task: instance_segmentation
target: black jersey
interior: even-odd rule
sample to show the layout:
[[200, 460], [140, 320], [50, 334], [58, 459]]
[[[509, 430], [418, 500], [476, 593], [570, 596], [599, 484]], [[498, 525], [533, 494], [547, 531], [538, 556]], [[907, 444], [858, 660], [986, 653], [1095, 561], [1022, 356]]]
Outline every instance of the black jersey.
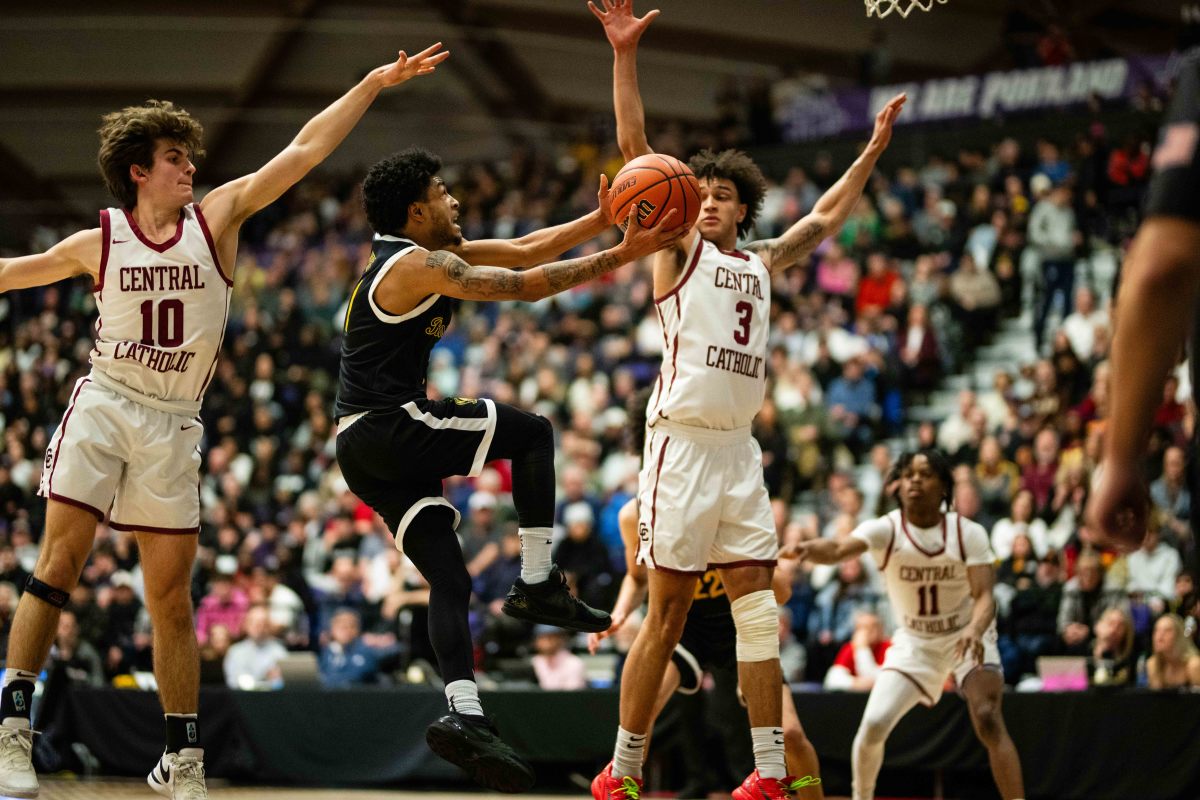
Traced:
[[693, 601], [688, 613], [686, 625], [690, 627], [698, 627], [708, 635], [726, 629], [732, 631], [732, 615], [730, 602], [719, 573], [717, 569], [709, 569], [699, 578], [693, 597]]
[[347, 310], [334, 415], [334, 419], [360, 412], [393, 409], [409, 401], [426, 398], [426, 382], [430, 352], [446, 331], [458, 301], [438, 294], [430, 295], [409, 311], [398, 315], [380, 307], [375, 298], [375, 288], [397, 260], [417, 246], [412, 241], [392, 236], [377, 236], [365, 271], [354, 288]]
[[1197, 148], [1200, 137], [1200, 50], [1194, 49], [1180, 60], [1177, 87], [1174, 98], [1166, 115], [1152, 163], [1154, 171], [1146, 198], [1146, 215], [1179, 217], [1200, 222], [1200, 153]]

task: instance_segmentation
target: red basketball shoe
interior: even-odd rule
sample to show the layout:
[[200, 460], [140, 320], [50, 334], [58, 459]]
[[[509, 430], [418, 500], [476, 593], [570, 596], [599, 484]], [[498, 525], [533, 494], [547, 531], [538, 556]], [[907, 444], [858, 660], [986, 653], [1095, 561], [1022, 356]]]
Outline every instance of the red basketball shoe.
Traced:
[[797, 780], [793, 777], [787, 777], [782, 779], [761, 777], [756, 769], [745, 780], [742, 785], [733, 791], [732, 796], [733, 800], [791, 800], [792, 796], [789, 790], [790, 785]]
[[594, 800], [639, 800], [643, 789], [643, 780], [627, 776], [619, 779], [612, 775], [612, 762], [592, 781], [592, 793]]

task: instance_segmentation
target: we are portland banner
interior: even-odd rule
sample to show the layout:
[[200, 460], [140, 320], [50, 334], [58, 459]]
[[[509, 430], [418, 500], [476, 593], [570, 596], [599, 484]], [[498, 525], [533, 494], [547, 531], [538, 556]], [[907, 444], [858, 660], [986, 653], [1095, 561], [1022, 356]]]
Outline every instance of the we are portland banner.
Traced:
[[1143, 89], [1159, 94], [1172, 76], [1176, 55], [1158, 55], [1108, 59], [1063, 65], [1001, 71], [876, 87], [802, 92], [776, 113], [786, 142], [801, 142], [871, 129], [875, 115], [892, 96], [904, 91], [909, 96], [904, 112], [897, 121], [898, 126], [958, 120], [985, 120], [1002, 116], [1083, 106], [1093, 97], [1105, 103], [1133, 98]]

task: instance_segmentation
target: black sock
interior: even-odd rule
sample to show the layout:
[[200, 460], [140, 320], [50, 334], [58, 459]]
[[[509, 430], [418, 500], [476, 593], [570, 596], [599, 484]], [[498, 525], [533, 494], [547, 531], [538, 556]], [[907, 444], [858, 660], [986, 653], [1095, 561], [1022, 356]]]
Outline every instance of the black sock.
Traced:
[[182, 748], [200, 748], [198, 733], [198, 718], [196, 714], [165, 714], [166, 753], [179, 753]]
[[31, 719], [31, 708], [35, 687], [32, 681], [20, 679], [15, 679], [0, 692], [0, 721], [10, 718], [23, 718], [27, 720]]

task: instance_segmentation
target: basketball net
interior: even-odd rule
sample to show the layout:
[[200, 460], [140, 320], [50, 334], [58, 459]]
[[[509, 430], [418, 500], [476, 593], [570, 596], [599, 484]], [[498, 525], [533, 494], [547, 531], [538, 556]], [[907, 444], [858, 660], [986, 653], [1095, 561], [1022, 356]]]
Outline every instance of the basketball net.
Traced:
[[867, 17], [875, 16], [882, 19], [895, 11], [905, 18], [916, 8], [927, 12], [932, 10], [935, 2], [945, 4], [949, 0], [865, 0]]

